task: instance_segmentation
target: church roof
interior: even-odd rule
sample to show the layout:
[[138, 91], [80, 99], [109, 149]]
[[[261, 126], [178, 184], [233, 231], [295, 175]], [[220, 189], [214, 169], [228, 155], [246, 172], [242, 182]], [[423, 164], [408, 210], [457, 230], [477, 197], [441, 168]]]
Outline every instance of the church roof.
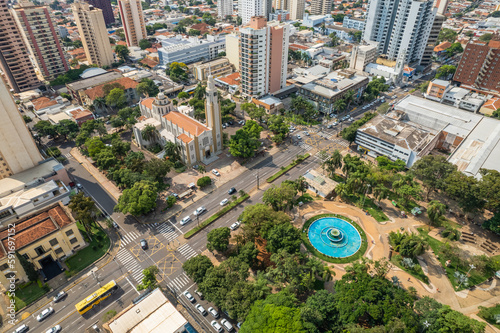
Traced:
[[177, 137], [179, 139], [185, 143], [188, 143], [192, 141], [193, 139], [188, 136], [184, 133], [183, 133]]
[[149, 97], [151, 98], [146, 98], [141, 101], [140, 103], [150, 110], [152, 109], [152, 105], [155, 99], [154, 97]]
[[204, 132], [209, 130], [209, 128], [188, 116], [183, 114], [176, 111], [172, 111], [162, 117], [180, 127], [194, 136], [199, 136]]

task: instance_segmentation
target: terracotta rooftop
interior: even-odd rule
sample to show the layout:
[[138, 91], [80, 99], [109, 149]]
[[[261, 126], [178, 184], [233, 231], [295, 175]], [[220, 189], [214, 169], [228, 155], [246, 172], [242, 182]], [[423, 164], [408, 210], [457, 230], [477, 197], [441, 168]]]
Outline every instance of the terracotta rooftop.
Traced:
[[289, 44], [289, 49], [294, 51], [301, 50], [306, 50], [310, 48], [308, 47], [303, 45], [292, 43], [293, 44]]
[[494, 111], [500, 108], [500, 98], [492, 98], [485, 102], [483, 106], [481, 107], [491, 109]]
[[152, 109], [152, 105], [155, 99], [154, 97], [148, 97], [150, 98], [146, 98], [142, 100], [141, 100], [140, 104], [144, 106], [150, 110]]
[[216, 79], [224, 82], [230, 85], [240, 85], [241, 83], [240, 77], [240, 73], [238, 72], [227, 75], [228, 76], [218, 78]]
[[140, 64], [141, 63], [151, 68], [157, 67], [156, 66], [160, 63], [156, 61], [147, 57], [146, 57], [141, 60], [140, 59]]
[[183, 133], [177, 137], [179, 139], [185, 143], [188, 143], [192, 141], [193, 139], [188, 136], [184, 133]]
[[[16, 249], [20, 249], [44, 237], [54, 231], [62, 228], [74, 222], [74, 221], [59, 204], [57, 206], [53, 206], [38, 214], [27, 219], [16, 222], [16, 226], [15, 245]], [[0, 258], [6, 255], [3, 250], [7, 247], [9, 239], [8, 236], [8, 229], [5, 229], [0, 232], [0, 240], [3, 245], [3, 249], [0, 248]]]
[[50, 98], [45, 97], [41, 97], [37, 99], [31, 101], [35, 109], [35, 110], [39, 110], [58, 104], [57, 101], [49, 99]]
[[119, 41], [115, 43], [117, 44], [115, 45], [120, 45], [127, 46], [126, 42], [124, 41]]
[[447, 49], [452, 46], [452, 43], [446, 41], [438, 45], [434, 48], [434, 52], [438, 52], [443, 51]]
[[114, 81], [108, 82], [104, 84], [102, 84], [93, 88], [85, 90], [84, 93], [88, 96], [90, 100], [94, 100], [99, 97], [104, 97], [105, 95], [103, 88], [105, 85], [110, 84], [118, 83], [126, 89], [136, 88], [138, 84], [137, 82], [127, 77], [123, 77]]
[[70, 112], [75, 120], [79, 120], [78, 119], [87, 117], [92, 114], [89, 110], [75, 109], [77, 110], [70, 111]]
[[183, 114], [176, 111], [171, 111], [163, 117], [167, 120], [180, 127], [194, 136], [199, 136], [204, 132], [209, 130], [207, 127], [186, 115]]

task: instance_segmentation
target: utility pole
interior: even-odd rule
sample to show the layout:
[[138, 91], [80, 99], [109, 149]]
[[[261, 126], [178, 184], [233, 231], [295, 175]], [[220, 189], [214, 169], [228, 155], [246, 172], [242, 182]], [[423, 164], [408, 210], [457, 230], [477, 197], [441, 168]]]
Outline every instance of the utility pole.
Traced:
[[256, 176], [257, 180], [257, 189], [259, 189], [259, 170]]

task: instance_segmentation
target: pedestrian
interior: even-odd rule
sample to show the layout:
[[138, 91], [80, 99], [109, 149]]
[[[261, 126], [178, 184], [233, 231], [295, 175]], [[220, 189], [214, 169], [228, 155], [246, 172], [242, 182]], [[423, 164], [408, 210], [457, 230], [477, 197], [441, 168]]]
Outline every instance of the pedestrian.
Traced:
[[408, 282], [410, 282], [410, 278], [408, 278]]
[[439, 288], [436, 288], [437, 292], [439, 292]]

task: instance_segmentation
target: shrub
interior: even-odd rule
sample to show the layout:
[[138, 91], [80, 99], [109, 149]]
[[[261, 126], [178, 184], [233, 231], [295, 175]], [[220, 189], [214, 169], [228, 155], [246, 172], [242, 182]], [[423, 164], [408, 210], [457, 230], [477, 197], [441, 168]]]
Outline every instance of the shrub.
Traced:
[[212, 181], [211, 177], [205, 176], [200, 178], [197, 181], [197, 186], [200, 186], [198, 187], [203, 188], [209, 185], [211, 185]]

